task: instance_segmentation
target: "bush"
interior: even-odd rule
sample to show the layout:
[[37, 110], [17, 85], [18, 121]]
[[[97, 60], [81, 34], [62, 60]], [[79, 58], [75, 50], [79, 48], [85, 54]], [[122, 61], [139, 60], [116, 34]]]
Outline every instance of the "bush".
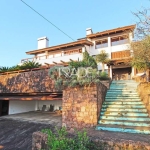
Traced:
[[78, 134], [76, 138], [75, 139], [67, 138], [67, 133], [65, 128], [61, 128], [63, 129], [55, 130], [57, 131], [56, 135], [49, 129], [42, 130], [42, 132], [46, 133], [48, 136], [48, 140], [47, 145], [48, 143], [48, 148], [51, 150], [77, 150], [81, 149], [82, 150], [86, 150], [86, 147], [85, 147], [88, 142], [88, 137], [86, 136], [86, 132], [82, 133], [78, 132]]
[[99, 76], [100, 80], [106, 80], [111, 79], [107, 76], [109, 75], [105, 72], [101, 72], [100, 74], [100, 78]]
[[97, 150], [96, 146], [92, 143], [88, 137], [86, 132], [85, 131], [79, 132], [77, 132], [76, 136], [73, 138], [69, 138], [67, 133], [66, 128], [62, 127], [64, 128], [58, 129], [56, 129], [56, 134], [51, 131], [50, 129], [46, 129], [42, 130], [42, 132], [47, 134], [48, 135], [48, 139], [47, 143], [48, 147], [49, 150]]

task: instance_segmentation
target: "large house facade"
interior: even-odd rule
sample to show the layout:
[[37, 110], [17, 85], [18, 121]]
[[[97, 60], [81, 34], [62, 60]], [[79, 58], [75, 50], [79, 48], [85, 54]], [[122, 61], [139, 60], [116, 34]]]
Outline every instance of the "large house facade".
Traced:
[[[135, 25], [126, 26], [118, 28], [104, 31], [101, 32], [93, 33], [91, 28], [86, 29], [86, 36], [83, 38], [81, 38], [76, 41], [59, 45], [49, 47], [49, 41], [47, 37], [39, 38], [38, 41], [38, 49], [26, 52], [26, 54], [31, 55], [33, 58], [22, 59], [21, 62], [22, 63], [26, 61], [34, 61], [39, 63], [48, 68], [52, 66], [58, 65], [62, 65], [67, 66], [69, 61], [79, 61], [83, 59], [83, 52], [88, 51], [89, 55], [94, 57], [98, 54], [103, 50], [109, 55], [110, 62], [107, 64], [105, 64], [105, 70], [109, 75], [112, 80], [121, 80], [132, 79], [136, 74], [136, 70], [132, 67], [131, 67], [129, 63], [131, 58], [131, 53], [130, 44], [133, 40]], [[16, 73], [18, 77], [15, 79], [13, 73], [11, 78], [7, 75], [1, 76], [1, 80], [0, 87], [4, 85], [6, 91], [7, 88], [6, 94], [0, 92], [1, 96], [0, 103], [0, 115], [13, 114], [25, 112], [38, 110], [42, 110], [43, 106], [46, 106], [47, 111], [51, 105], [55, 105], [54, 110], [59, 109], [60, 106], [62, 106], [62, 93], [61, 94], [54, 91], [49, 92], [48, 95], [44, 95], [36, 96], [41, 94], [42, 90], [35, 90], [40, 93], [33, 93], [36, 95], [32, 95], [33, 90], [30, 89], [40, 87], [43, 87], [40, 85], [38, 85], [36, 79], [30, 82], [28, 81], [32, 80], [31, 77], [26, 76], [26, 73], [22, 73], [23, 76], [25, 76], [27, 81], [23, 81], [24, 77], [21, 76], [20, 73]], [[17, 82], [27, 84], [27, 86], [20, 89], [29, 88], [31, 91], [27, 97], [26, 92], [22, 94], [22, 98], [18, 97], [20, 94], [17, 95], [16, 92], [17, 88], [23, 86]], [[37, 76], [39, 82], [50, 90], [52, 89], [48, 86], [52, 84], [47, 81], [47, 86], [45, 83], [41, 83], [43, 76], [39, 77], [45, 72], [41, 72], [31, 76]], [[98, 63], [98, 70], [102, 69], [101, 63]], [[12, 84], [16, 84], [14, 86], [10, 85], [12, 79]], [[12, 87], [15, 91], [11, 93]], [[10, 91], [10, 97], [7, 96]], [[5, 84], [9, 84], [6, 88]], [[2, 110], [4, 110], [4, 114], [2, 114]], [[19, 82], [16, 81], [19, 77]], [[15, 93], [15, 96], [11, 94]], [[61, 95], [59, 98], [57, 95]], [[45, 74], [48, 76], [48, 73]]]
[[[105, 64], [105, 71], [108, 72], [110, 78], [114, 80], [121, 80], [132, 79], [132, 77], [136, 75], [136, 70], [129, 64], [131, 57], [131, 53], [130, 44], [132, 41], [134, 37], [134, 30], [136, 26], [134, 25], [128, 25], [130, 26], [126, 26], [113, 29], [95, 33], [94, 34], [91, 28], [86, 29], [86, 37], [77, 40], [77, 41], [59, 45], [49, 47], [48, 45], [49, 41], [47, 37], [39, 38], [38, 41], [38, 48], [39, 49], [26, 52], [26, 54], [31, 55], [33, 55], [33, 57], [29, 59], [22, 59], [21, 62], [22, 63], [25, 61], [34, 61], [39, 63], [43, 65], [50, 65], [48, 66], [59, 64], [66, 64], [66, 66], [69, 61], [78, 61], [82, 60], [83, 56], [83, 52], [86, 50], [90, 55], [90, 56], [94, 56], [98, 55], [103, 49], [106, 53], [108, 53], [110, 61], [108, 64]], [[99, 62], [98, 66], [98, 70], [101, 70], [102, 68], [101, 64]]]

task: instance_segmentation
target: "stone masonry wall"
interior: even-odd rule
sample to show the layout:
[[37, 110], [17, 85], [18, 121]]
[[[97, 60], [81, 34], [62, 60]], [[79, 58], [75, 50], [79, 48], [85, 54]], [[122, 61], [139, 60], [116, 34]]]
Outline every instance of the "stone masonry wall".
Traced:
[[97, 84], [99, 85], [93, 85], [89, 87], [82, 87], [72, 88], [68, 88], [63, 91], [62, 112], [62, 126], [64, 126], [71, 129], [72, 128], [86, 128], [96, 126], [97, 124], [100, 112], [100, 109], [106, 93], [107, 89], [102, 83]]
[[48, 75], [48, 69], [43, 69], [41, 70], [33, 71], [18, 73], [11, 74], [5, 75], [0, 75], [0, 93], [20, 93], [37, 92], [53, 92], [57, 91], [54, 86], [54, 81], [52, 81]]
[[142, 82], [138, 85], [138, 89], [137, 89], [139, 94], [141, 98], [141, 99], [145, 105], [147, 109], [147, 110], [150, 117], [150, 82]]
[[[90, 140], [96, 145], [97, 149], [106, 150], [150, 150], [150, 143], [149, 143], [138, 141], [127, 140], [121, 139], [117, 141], [116, 139], [103, 140], [98, 137], [90, 137]], [[32, 141], [32, 150], [39, 150], [44, 149], [42, 150], [47, 150], [49, 149], [47, 143], [48, 139], [47, 135], [41, 132], [35, 132], [34, 134], [33, 132]], [[72, 137], [73, 139], [73, 134]]]

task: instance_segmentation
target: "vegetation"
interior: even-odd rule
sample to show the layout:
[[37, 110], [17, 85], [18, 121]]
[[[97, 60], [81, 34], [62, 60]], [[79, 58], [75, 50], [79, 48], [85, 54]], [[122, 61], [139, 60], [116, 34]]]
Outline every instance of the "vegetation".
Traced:
[[82, 67], [88, 67], [97, 68], [97, 64], [95, 60], [91, 55], [90, 57], [88, 53], [86, 50], [83, 54], [83, 60], [81, 61], [73, 62], [75, 61], [70, 62], [69, 65], [70, 66], [77, 69], [77, 68]]
[[109, 62], [108, 55], [103, 49], [100, 53], [100, 54], [97, 55], [96, 58], [97, 63], [100, 63], [98, 62], [102, 63], [102, 72], [104, 72], [104, 64]]
[[75, 62], [71, 62], [68, 67], [59, 66], [55, 66], [51, 68], [50, 68], [49, 72], [49, 76], [55, 81], [55, 87], [59, 89], [60, 88], [68, 87], [85, 86], [89, 86], [93, 83], [99, 83], [101, 79], [102, 80], [106, 80], [109, 79], [107, 74], [104, 72], [99, 72], [97, 69], [97, 65], [93, 57], [89, 56], [90, 55], [86, 52], [85, 51], [83, 61]]
[[63, 127], [62, 129], [56, 129], [56, 134], [51, 131], [50, 129], [46, 129], [42, 130], [42, 132], [47, 134], [48, 135], [48, 139], [47, 143], [48, 147], [49, 150], [101, 150], [104, 148], [99, 147], [98, 149], [96, 146], [88, 137], [86, 132], [85, 131], [81, 132], [77, 132], [77, 135], [73, 138], [69, 138], [67, 133], [66, 128]]
[[131, 62], [131, 65], [138, 69], [138, 70], [142, 70], [146, 72], [147, 77], [147, 81], [149, 81], [149, 77], [150, 61], [150, 9], [143, 9], [143, 10], [136, 12], [138, 13], [133, 13], [138, 19], [136, 32], [135, 33], [136, 37], [136, 41], [132, 42], [131, 44], [131, 48], [133, 51], [133, 58]]
[[24, 70], [28, 69], [39, 68], [41, 65], [38, 63], [31, 61], [27, 62], [25, 62], [21, 65], [18, 65], [10, 67], [0, 67], [0, 73], [3, 73], [13, 71]]

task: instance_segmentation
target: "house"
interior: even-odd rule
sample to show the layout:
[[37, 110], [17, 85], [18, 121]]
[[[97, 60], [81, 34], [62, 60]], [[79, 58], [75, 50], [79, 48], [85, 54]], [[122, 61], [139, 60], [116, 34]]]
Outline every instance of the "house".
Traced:
[[[68, 65], [68, 62], [73, 61], [79, 61], [83, 59], [83, 52], [87, 51], [93, 57], [100, 53], [103, 49], [108, 53], [110, 61], [108, 64], [105, 64], [105, 70], [113, 80], [121, 80], [132, 79], [132, 77], [136, 75], [136, 70], [130, 64], [131, 54], [130, 43], [133, 40], [134, 34], [135, 25], [129, 25], [131, 26], [126, 26], [100, 32], [94, 33], [91, 28], [86, 29], [86, 36], [83, 38], [81, 38], [76, 41], [59, 45], [49, 47], [49, 40], [46, 36], [38, 39], [38, 49], [26, 52], [27, 55], [32, 55], [32, 58], [28, 59], [22, 59], [21, 62], [22, 63], [26, 61], [34, 61], [39, 63], [43, 65], [47, 65], [48, 67], [56, 65]], [[32, 77], [27, 76], [25, 72], [21, 74], [16, 74], [16, 78], [7, 76], [8, 75], [1, 76], [1, 88], [7, 90], [5, 95], [2, 91], [1, 95], [0, 108], [3, 108], [4, 111], [3, 114], [12, 114], [36, 110], [40, 109], [41, 110], [44, 105], [48, 106], [55, 105], [55, 109], [59, 109], [60, 106], [62, 106], [62, 95], [57, 92], [55, 91], [50, 91], [45, 95], [40, 95], [42, 93], [37, 93], [36, 92], [35, 98], [32, 94], [35, 88], [35, 91], [42, 92], [41, 87], [46, 84], [42, 82], [41, 77], [42, 73], [36, 73], [32, 76], [34, 77], [34, 81], [30, 81]], [[49, 90], [51, 90], [49, 81], [47, 81], [47, 86]], [[98, 70], [102, 69], [101, 62], [98, 65]], [[28, 89], [23, 91], [21, 96], [19, 93], [20, 91], [26, 88]], [[7, 88], [3, 86], [7, 80]], [[28, 81], [24, 81], [24, 77], [25, 75]], [[56, 99], [57, 95], [61, 95], [61, 96]], [[44, 74], [48, 76], [48, 72]], [[10, 83], [14, 83], [13, 87]], [[22, 88], [17, 91], [20, 86]], [[8, 93], [10, 93], [10, 97], [8, 97]], [[11, 91], [12, 88], [16, 91]], [[29, 92], [29, 95], [24, 95]], [[41, 81], [35, 81], [36, 79]]]
[[[109, 64], [105, 64], [105, 70], [113, 80], [118, 80], [131, 79], [136, 74], [135, 70], [129, 63], [129, 62], [131, 58], [131, 54], [130, 43], [132, 42], [134, 35], [134, 30], [136, 26], [134, 25], [128, 25], [130, 26], [126, 26], [108, 30], [100, 32], [94, 33], [93, 32], [91, 28], [87, 28], [86, 31], [86, 37], [76, 40], [78, 41], [63, 44], [49, 47], [48, 45], [49, 41], [47, 37], [43, 37], [38, 39], [38, 48], [39, 49], [26, 52], [26, 54], [31, 55], [33, 55], [33, 58], [21, 60], [21, 64], [22, 62], [31, 60], [37, 62], [38, 62], [43, 65], [66, 64], [70, 61], [79, 61], [83, 58], [82, 54], [86, 49], [90, 55], [90, 56], [94, 56], [98, 54], [103, 50], [107, 53], [108, 53], [110, 61]], [[101, 70], [102, 68], [101, 64], [99, 62], [98, 66], [98, 70]]]

